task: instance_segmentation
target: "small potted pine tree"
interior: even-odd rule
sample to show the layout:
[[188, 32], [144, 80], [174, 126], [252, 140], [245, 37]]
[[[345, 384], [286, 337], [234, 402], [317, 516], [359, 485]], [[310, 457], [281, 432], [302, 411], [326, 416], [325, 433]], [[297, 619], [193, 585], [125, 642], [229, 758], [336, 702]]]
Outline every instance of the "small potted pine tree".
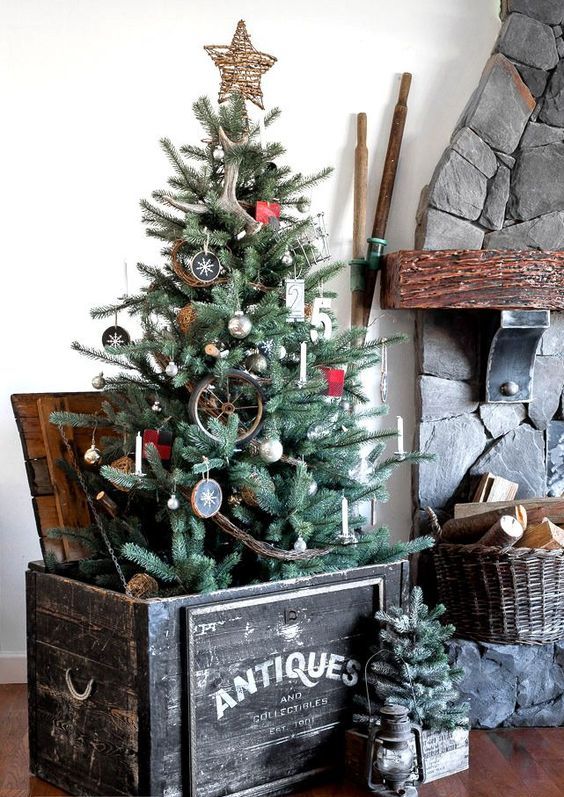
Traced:
[[455, 631], [454, 625], [442, 624], [439, 619], [446, 612], [442, 603], [431, 609], [424, 603], [421, 587], [414, 587], [410, 595], [409, 606], [404, 609], [397, 607], [376, 613], [376, 618], [382, 625], [379, 634], [379, 644], [366, 661], [364, 670], [363, 689], [355, 698], [362, 709], [354, 718], [359, 729], [348, 733], [348, 766], [359, 775], [364, 775], [365, 748], [367, 735], [364, 731], [375, 717], [377, 708], [386, 704], [399, 704], [409, 709], [410, 719], [422, 727], [422, 745], [426, 768], [426, 782], [460, 771], [468, 767], [468, 704], [461, 702], [457, 687], [463, 675], [463, 670], [450, 664], [445, 646]]

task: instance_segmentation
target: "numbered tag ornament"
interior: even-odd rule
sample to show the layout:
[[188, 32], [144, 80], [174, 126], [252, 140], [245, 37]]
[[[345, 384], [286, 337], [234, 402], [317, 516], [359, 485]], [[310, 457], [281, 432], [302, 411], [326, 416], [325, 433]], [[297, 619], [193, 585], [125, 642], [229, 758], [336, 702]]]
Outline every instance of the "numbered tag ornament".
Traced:
[[298, 321], [303, 321], [305, 318], [305, 281], [301, 278], [287, 278], [285, 282], [286, 288], [286, 306], [290, 312], [289, 321], [293, 322]]
[[219, 512], [223, 498], [221, 487], [215, 480], [206, 477], [199, 481], [192, 490], [191, 497], [191, 503], [192, 509], [195, 515], [204, 519], [212, 517]]
[[314, 298], [313, 309], [310, 321], [311, 324], [310, 337], [313, 343], [317, 342], [320, 336], [326, 340], [330, 339], [332, 335], [332, 318], [326, 313], [322, 311], [331, 308], [331, 298], [322, 296]]

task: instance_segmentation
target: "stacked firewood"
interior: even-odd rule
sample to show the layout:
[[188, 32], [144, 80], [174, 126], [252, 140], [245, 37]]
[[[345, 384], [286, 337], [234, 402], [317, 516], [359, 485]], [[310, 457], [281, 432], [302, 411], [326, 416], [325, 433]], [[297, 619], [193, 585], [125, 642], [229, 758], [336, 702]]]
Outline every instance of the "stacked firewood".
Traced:
[[[519, 502], [513, 500], [519, 486], [488, 473], [482, 480], [471, 503], [456, 505], [454, 517], [436, 529], [437, 542], [442, 543], [476, 545], [506, 549], [510, 547], [549, 550], [564, 549], [564, 510], [564, 499], [560, 498], [531, 499]], [[489, 500], [493, 491], [496, 498], [501, 498], [499, 493], [505, 491], [506, 500]], [[492, 490], [487, 490], [488, 484]]]

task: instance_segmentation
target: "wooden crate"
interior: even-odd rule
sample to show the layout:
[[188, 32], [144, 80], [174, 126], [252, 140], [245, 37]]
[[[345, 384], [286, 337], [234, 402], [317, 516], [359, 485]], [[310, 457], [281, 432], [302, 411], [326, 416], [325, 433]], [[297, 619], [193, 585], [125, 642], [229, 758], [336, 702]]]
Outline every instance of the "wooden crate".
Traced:
[[[344, 763], [344, 732], [350, 723], [352, 699], [376, 610], [405, 601], [408, 588], [408, 562], [400, 562], [281, 582], [266, 583], [213, 593], [162, 599], [141, 600], [32, 568], [27, 573], [30, 758], [33, 773], [76, 795], [150, 795], [154, 797], [260, 797], [289, 791], [341, 769]], [[81, 701], [76, 697], [90, 685], [90, 695]]]
[[[67, 480], [64, 473], [57, 465], [58, 460], [68, 460], [68, 454], [58, 429], [49, 422], [51, 411], [62, 410], [92, 414], [100, 410], [104, 397], [101, 393], [85, 392], [81, 393], [43, 393], [15, 394], [11, 397], [13, 409], [21, 439], [25, 463], [42, 553], [54, 555], [58, 563], [80, 559], [89, 553], [76, 541], [49, 538], [46, 533], [49, 529], [62, 526], [85, 527], [90, 524], [90, 517], [85, 497], [77, 484]], [[65, 432], [79, 463], [92, 441], [92, 429], [74, 429], [66, 427]], [[103, 434], [108, 435], [108, 429], [96, 431], [97, 443]]]

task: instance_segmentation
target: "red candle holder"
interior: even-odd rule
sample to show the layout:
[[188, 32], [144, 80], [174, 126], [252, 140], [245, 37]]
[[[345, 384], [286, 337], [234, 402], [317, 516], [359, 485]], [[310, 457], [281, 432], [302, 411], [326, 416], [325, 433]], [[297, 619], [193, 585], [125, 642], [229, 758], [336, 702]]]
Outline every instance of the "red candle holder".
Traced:
[[336, 368], [321, 366], [320, 369], [323, 373], [327, 382], [327, 387], [326, 396], [338, 398], [343, 397], [344, 390], [345, 370], [340, 368]]

